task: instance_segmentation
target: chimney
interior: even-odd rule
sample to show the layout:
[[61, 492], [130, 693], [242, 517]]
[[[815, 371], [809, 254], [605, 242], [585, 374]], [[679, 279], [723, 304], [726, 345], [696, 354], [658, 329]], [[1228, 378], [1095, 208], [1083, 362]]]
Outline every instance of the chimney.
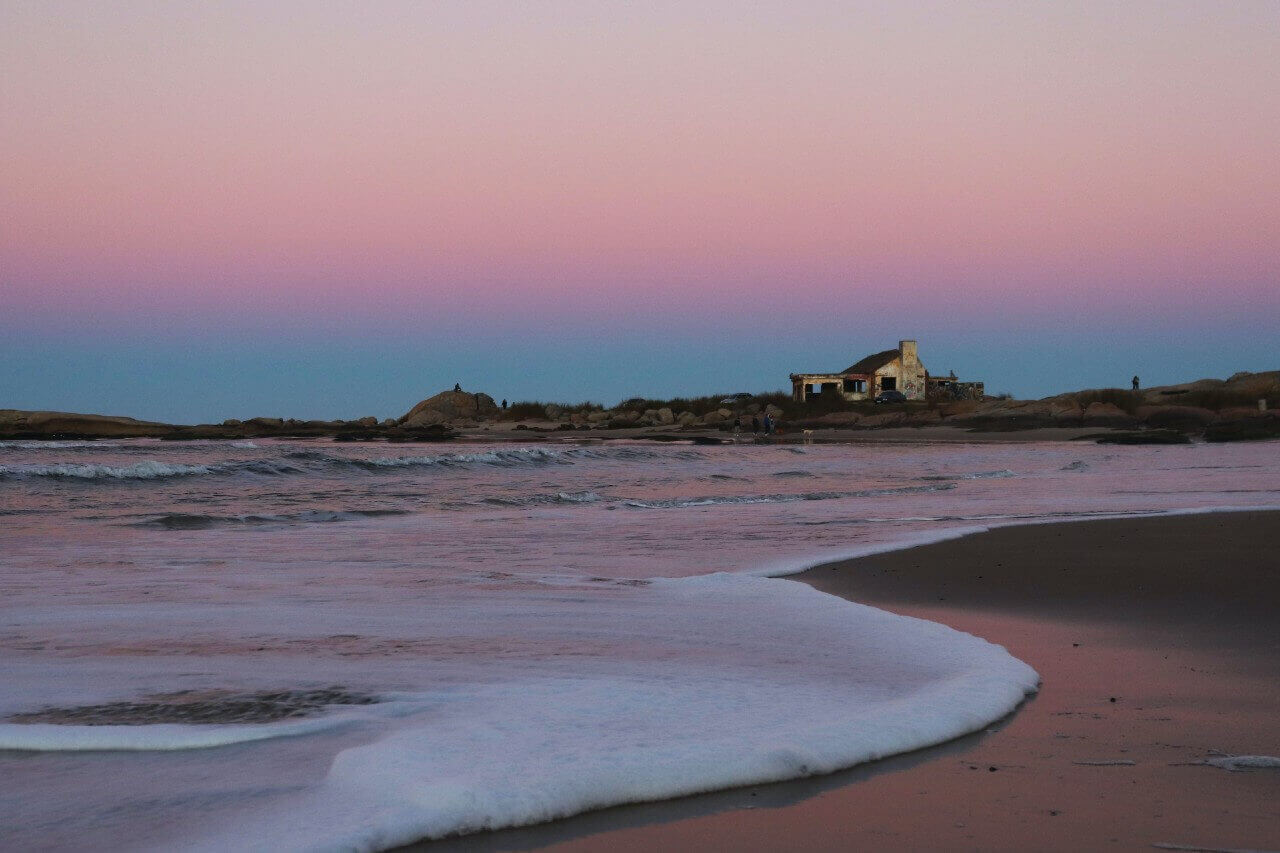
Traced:
[[917, 342], [914, 340], [899, 340], [899, 350], [904, 364], [918, 362]]

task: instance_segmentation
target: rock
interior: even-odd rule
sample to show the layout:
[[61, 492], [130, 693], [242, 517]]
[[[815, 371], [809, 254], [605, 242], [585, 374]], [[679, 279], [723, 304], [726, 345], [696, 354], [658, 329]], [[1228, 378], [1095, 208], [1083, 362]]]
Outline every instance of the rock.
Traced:
[[396, 425], [397, 421], [393, 418], [387, 418], [382, 420], [381, 426], [387, 427], [391, 427]]
[[1127, 428], [1137, 425], [1137, 419], [1127, 413], [1114, 404], [1103, 402], [1093, 402], [1088, 405], [1083, 414], [1083, 425], [1088, 426], [1098, 426], [1118, 428]]
[[695, 424], [699, 418], [691, 412], [687, 411], [682, 411], [676, 418], [676, 423], [681, 426], [687, 426]]
[[773, 404], [768, 404], [764, 411], [766, 415], [775, 420], [782, 416], [784, 413], [781, 408]]
[[658, 410], [657, 414], [659, 423], [665, 425], [669, 425], [674, 423], [676, 419], [674, 414], [670, 408], [665, 407]]
[[733, 417], [733, 411], [727, 408], [721, 408], [717, 410], [717, 414], [723, 419], [728, 419]]
[[717, 425], [721, 423], [725, 420], [725, 417], [721, 415], [719, 411], [712, 411], [704, 415], [701, 419], [702, 423], [706, 425]]
[[544, 407], [544, 414], [548, 420], [559, 420], [565, 411], [559, 405], [553, 404], [549, 404]]
[[1149, 427], [1185, 430], [1198, 430], [1217, 420], [1217, 414], [1211, 410], [1193, 406], [1141, 406], [1136, 411], [1136, 417]]
[[357, 422], [360, 426], [367, 427], [375, 427], [378, 423], [378, 418], [371, 416], [367, 416], [359, 419]]
[[250, 426], [271, 429], [282, 429], [285, 425], [285, 421], [280, 418], [254, 417], [245, 422], [245, 426]]
[[589, 413], [586, 417], [587, 423], [596, 424], [608, 421], [613, 417], [612, 413], [603, 411]]
[[464, 418], [476, 420], [497, 414], [498, 408], [492, 397], [486, 394], [455, 391], [444, 391], [419, 403], [401, 418], [398, 423], [403, 427], [414, 428], [430, 426]]
[[1151, 429], [1149, 430], [1117, 431], [1091, 437], [1099, 444], [1114, 444], [1135, 445], [1158, 444], [1186, 444], [1191, 442], [1190, 438], [1185, 434], [1175, 430], [1163, 429]]
[[239, 427], [243, 425], [242, 421], [233, 418], [222, 421], [222, 426], [227, 427]]

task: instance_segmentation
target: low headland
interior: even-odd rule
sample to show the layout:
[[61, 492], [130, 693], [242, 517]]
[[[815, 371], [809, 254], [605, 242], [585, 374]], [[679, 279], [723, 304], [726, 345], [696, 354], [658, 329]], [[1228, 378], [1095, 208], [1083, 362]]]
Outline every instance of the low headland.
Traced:
[[[1115, 443], [1183, 443], [1196, 439], [1220, 441], [1280, 438], [1280, 370], [1138, 390], [1096, 389], [1071, 392], [1031, 401], [1002, 397], [973, 400], [936, 399], [899, 403], [846, 402], [842, 399], [795, 401], [785, 392], [719, 395], [665, 400], [630, 398], [610, 408], [596, 403], [565, 404], [526, 402], [499, 405], [489, 394], [454, 388], [423, 400], [400, 417], [326, 421], [271, 417], [229, 419], [217, 424], [178, 425], [104, 415], [0, 409], [0, 440], [87, 440], [117, 438], [155, 438], [169, 440], [280, 438], [331, 438], [338, 441], [432, 442], [456, 439], [478, 441], [581, 440], [583, 432], [600, 439], [689, 440], [701, 443], [748, 440], [815, 442], [873, 440], [1054, 440], [1087, 439]], [[764, 434], [763, 419], [767, 414], [776, 431]]]

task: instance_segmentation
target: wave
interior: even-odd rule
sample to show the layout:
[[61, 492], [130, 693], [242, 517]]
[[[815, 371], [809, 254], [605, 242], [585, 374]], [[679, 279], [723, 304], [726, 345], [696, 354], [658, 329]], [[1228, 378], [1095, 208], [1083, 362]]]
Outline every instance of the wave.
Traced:
[[[213, 835], [183, 841], [187, 850], [221, 850], [251, 837], [261, 849], [386, 849], [420, 840], [536, 823], [605, 807], [821, 774], [937, 743], [980, 729], [1009, 712], [1038, 688], [1038, 674], [1001, 648], [947, 627], [858, 605], [797, 584], [718, 573], [694, 578], [655, 581], [643, 594], [659, 607], [635, 610], [621, 627], [640, 630], [660, 619], [672, 642], [711, 652], [705, 660], [620, 661], [606, 670], [535, 670], [509, 680], [436, 691], [430, 714], [403, 717], [392, 731], [335, 754], [324, 779], [213, 830]], [[613, 625], [627, 613], [612, 613], [588, 624]]]
[[289, 514], [218, 515], [191, 513], [168, 513], [132, 523], [127, 526], [173, 530], [194, 530], [228, 526], [239, 527], [244, 526], [319, 523], [329, 523], [410, 514], [409, 510], [374, 509], [370, 510], [314, 510]]
[[503, 468], [560, 464], [569, 465], [581, 460], [604, 460], [689, 459], [702, 458], [697, 451], [662, 452], [635, 447], [558, 449], [529, 447], [497, 450], [474, 453], [451, 453], [423, 456], [365, 458], [342, 456], [311, 449], [289, 451], [279, 456], [263, 459], [235, 460], [202, 464], [169, 463], [150, 460], [122, 466], [80, 463], [0, 465], [0, 480], [38, 478], [79, 481], [108, 480], [154, 480], [196, 476], [248, 474], [271, 476], [317, 473], [328, 469], [378, 471], [417, 467], [446, 469], [482, 466]]
[[490, 505], [504, 507], [524, 507], [540, 505], [571, 504], [586, 504], [599, 502], [605, 500], [599, 494], [589, 491], [571, 493], [561, 492], [549, 494], [541, 494], [522, 497], [493, 497], [481, 499], [480, 503]]
[[1007, 469], [973, 472], [960, 474], [942, 475], [928, 475], [917, 478], [923, 481], [937, 482], [960, 481], [990, 479], [1001, 479], [1012, 478], [1016, 476], [1014, 471]]
[[42, 441], [20, 440], [0, 440], [0, 449], [35, 450], [58, 449], [75, 449], [86, 448], [99, 449], [120, 447], [116, 444], [96, 441]]
[[662, 509], [745, 504], [765, 504], [903, 495], [943, 491], [956, 488], [954, 483], [942, 483], [935, 485], [870, 489], [851, 491], [829, 491], [800, 493], [701, 497], [649, 500], [629, 500], [623, 502], [626, 506], [649, 509]]

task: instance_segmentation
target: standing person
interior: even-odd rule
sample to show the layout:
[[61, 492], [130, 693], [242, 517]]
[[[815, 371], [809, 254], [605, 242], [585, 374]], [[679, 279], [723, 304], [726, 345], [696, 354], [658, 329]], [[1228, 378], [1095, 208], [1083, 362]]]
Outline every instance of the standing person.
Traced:
[[1132, 379], [1132, 389], [1135, 391], [1139, 390], [1140, 384], [1139, 378], [1136, 374]]
[[507, 399], [504, 398], [502, 401], [502, 409], [505, 411], [508, 407], [508, 403]]
[[771, 416], [766, 412], [763, 418], [763, 427], [766, 435], [771, 435], [773, 431], [773, 422]]
[[752, 431], [753, 435], [758, 434], [760, 426], [759, 418], [753, 414], [751, 424], [752, 422]]

